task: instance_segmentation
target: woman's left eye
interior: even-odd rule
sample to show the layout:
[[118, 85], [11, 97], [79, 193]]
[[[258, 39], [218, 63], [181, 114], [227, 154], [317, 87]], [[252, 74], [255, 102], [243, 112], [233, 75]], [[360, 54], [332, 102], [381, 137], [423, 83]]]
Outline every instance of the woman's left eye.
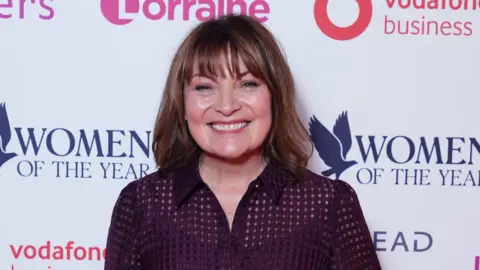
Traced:
[[257, 87], [260, 85], [256, 82], [252, 81], [250, 81], [242, 83], [242, 87], [252, 88]]

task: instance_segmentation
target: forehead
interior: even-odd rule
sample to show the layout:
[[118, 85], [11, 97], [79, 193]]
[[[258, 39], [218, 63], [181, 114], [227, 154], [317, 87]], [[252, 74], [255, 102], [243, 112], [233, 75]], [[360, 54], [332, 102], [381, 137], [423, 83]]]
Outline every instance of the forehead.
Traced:
[[255, 43], [241, 42], [237, 40], [230, 40], [223, 42], [202, 42], [204, 43], [197, 42], [191, 47], [191, 51], [185, 61], [184, 78], [189, 82], [193, 76], [218, 77], [243, 77], [247, 72], [262, 80], [267, 80], [266, 63], [262, 55], [261, 48]]
[[236, 60], [232, 60], [232, 56], [231, 52], [226, 54], [220, 55], [216, 63], [209, 67], [209, 64], [205, 63], [201, 63], [198, 59], [195, 59], [193, 65], [193, 76], [199, 75], [202, 76], [210, 76], [212, 75], [224, 77], [235, 77], [242, 76], [249, 72], [249, 70], [245, 64], [242, 58], [238, 56]]

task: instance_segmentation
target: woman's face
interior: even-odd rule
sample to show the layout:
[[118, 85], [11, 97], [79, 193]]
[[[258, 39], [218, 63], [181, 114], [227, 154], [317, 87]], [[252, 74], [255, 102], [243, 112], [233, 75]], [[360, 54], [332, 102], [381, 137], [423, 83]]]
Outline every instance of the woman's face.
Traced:
[[[223, 159], [235, 159], [253, 153], [257, 153], [265, 140], [272, 124], [271, 97], [268, 87], [260, 80], [252, 76], [245, 67], [244, 63], [240, 59], [240, 72], [242, 76], [237, 78], [225, 71], [226, 77], [209, 78], [198, 75], [198, 68], [194, 72], [190, 84], [186, 85], [184, 94], [185, 112], [189, 130], [193, 138], [202, 150], [207, 153]], [[227, 68], [228, 64], [225, 59], [224, 67]]]

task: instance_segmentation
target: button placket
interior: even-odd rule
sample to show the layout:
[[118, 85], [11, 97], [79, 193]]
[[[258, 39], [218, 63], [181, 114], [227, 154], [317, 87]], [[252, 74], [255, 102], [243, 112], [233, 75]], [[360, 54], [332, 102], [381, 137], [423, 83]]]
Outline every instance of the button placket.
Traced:
[[253, 203], [258, 195], [259, 191], [260, 185], [257, 180], [251, 183], [251, 184], [244, 195], [240, 201], [236, 211], [234, 219], [230, 236], [230, 244], [231, 250], [234, 254], [232, 263], [234, 263], [235, 267], [234, 269], [241, 269], [242, 264], [246, 247], [245, 248], [246, 226], [247, 218], [250, 213], [248, 208], [253, 208]]

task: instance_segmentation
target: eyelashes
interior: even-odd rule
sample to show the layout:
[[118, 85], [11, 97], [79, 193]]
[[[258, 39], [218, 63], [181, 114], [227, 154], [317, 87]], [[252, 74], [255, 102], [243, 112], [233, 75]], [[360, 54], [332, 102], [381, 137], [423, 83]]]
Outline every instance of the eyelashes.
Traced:
[[243, 83], [242, 82], [242, 87], [251, 88], [255, 88], [259, 86], [259, 85], [260, 84], [255, 81], [248, 81]]
[[210, 86], [206, 85], [198, 85], [193, 88], [196, 91], [202, 91], [212, 89]]

